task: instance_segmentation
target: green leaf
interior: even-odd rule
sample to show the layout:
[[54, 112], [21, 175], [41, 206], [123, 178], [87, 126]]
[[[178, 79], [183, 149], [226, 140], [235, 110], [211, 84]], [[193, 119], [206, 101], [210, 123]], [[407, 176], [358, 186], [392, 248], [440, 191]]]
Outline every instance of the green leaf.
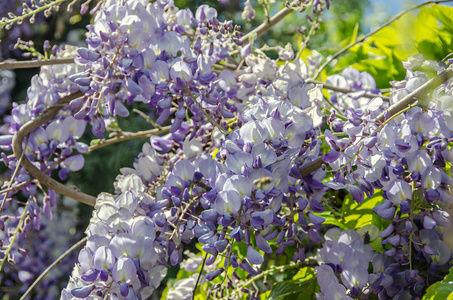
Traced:
[[313, 279], [303, 283], [302, 285], [304, 289], [304, 291], [295, 295], [284, 296], [283, 300], [315, 300], [316, 298], [316, 293], [321, 291], [317, 283], [317, 280]]
[[[316, 285], [317, 287], [316, 280], [312, 279], [305, 281], [301, 284], [294, 281], [286, 281], [277, 283], [273, 285], [271, 292], [267, 300], [275, 300], [284, 298], [291, 299], [315, 299]], [[293, 295], [297, 293], [297, 296]]]
[[305, 281], [313, 278], [314, 277], [315, 277], [314, 269], [310, 267], [303, 267], [305, 268], [301, 268], [293, 278], [293, 280], [301, 281]]
[[427, 289], [427, 293], [425, 295], [422, 300], [446, 300], [444, 299], [452, 300], [453, 298], [453, 268], [452, 266], [449, 273], [443, 280], [432, 285]]
[[349, 229], [357, 229], [366, 225], [372, 224], [374, 212], [373, 209], [376, 206], [383, 200], [381, 193], [377, 193], [372, 197], [366, 199], [360, 204], [356, 203], [349, 194], [345, 199], [342, 209], [343, 222], [345, 226]]
[[354, 29], [350, 39], [350, 43], [352, 44], [352, 43], [356, 42], [359, 29], [359, 23], [356, 23], [354, 27]]
[[448, 6], [438, 5], [430, 7], [426, 7], [425, 10], [435, 17], [438, 20], [450, 31], [453, 31], [453, 20], [451, 17], [453, 14], [453, 8]]
[[280, 282], [273, 285], [271, 292], [269, 296], [268, 300], [276, 300], [288, 295], [295, 293], [299, 293], [303, 292], [303, 288], [302, 288], [298, 285], [292, 281], [290, 282]]

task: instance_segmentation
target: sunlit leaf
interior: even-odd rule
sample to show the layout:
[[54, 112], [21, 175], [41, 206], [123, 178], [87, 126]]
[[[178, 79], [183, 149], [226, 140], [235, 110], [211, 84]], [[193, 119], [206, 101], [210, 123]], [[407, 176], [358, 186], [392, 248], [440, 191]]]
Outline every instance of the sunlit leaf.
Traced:
[[449, 273], [443, 280], [436, 283], [432, 285], [427, 289], [427, 293], [425, 295], [422, 299], [423, 300], [443, 300], [447, 299], [449, 300], [453, 299], [453, 268], [451, 268]]

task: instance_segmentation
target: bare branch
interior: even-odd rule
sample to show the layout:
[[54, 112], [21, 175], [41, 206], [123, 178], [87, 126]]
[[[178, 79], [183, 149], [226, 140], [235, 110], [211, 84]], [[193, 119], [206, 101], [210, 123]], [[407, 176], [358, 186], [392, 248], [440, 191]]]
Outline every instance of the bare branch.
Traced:
[[71, 58], [60, 58], [41, 60], [33, 60], [21, 61], [1, 62], [0, 65], [0, 69], [16, 69], [31, 68], [35, 68], [47, 65], [71, 64], [74, 63], [74, 57], [69, 57]]
[[246, 35], [241, 38], [241, 40], [244, 44], [248, 44], [250, 41], [250, 39], [253, 35], [260, 36], [263, 34], [275, 25], [292, 12], [294, 11], [293, 9], [286, 7], [285, 7], [271, 18], [270, 19], [253, 30]]
[[131, 110], [136, 113], [146, 120], [149, 123], [154, 127], [160, 130], [161, 126], [156, 124], [152, 118], [150, 117], [145, 113], [137, 109], [135, 109]]
[[84, 238], [75, 244], [59, 257], [39, 276], [21, 297], [20, 300], [24, 300], [31, 292], [33, 289], [47, 274], [53, 268], [67, 256], [71, 253], [76, 249], [81, 246], [87, 241], [88, 237], [84, 237]]
[[[331, 85], [325, 83], [309, 79], [311, 80], [307, 80], [307, 84], [311, 83], [318, 84], [322, 85], [323, 88], [329, 90], [346, 94], [359, 92], [360, 91], [342, 88], [332, 85]], [[372, 99], [379, 97], [384, 101], [389, 102], [389, 97], [375, 94], [367, 93], [366, 93], [360, 97], [362, 97]]]
[[151, 137], [151, 136], [169, 132], [171, 126], [166, 126], [160, 128], [143, 131], [133, 132], [134, 133], [128, 132], [122, 132], [119, 136], [109, 139], [105, 140], [101, 140], [101, 142], [100, 143], [89, 147], [87, 153], [90, 153], [96, 150], [116, 143], [137, 138], [142, 138]]
[[[32, 131], [55, 117], [62, 107], [61, 105], [67, 104], [72, 100], [83, 96], [83, 92], [78, 92], [62, 98], [53, 107], [49, 107], [41, 112], [35, 120], [31, 120], [22, 126], [18, 132], [14, 135], [12, 144], [15, 157], [19, 160], [23, 153], [22, 144], [23, 139]], [[58, 193], [83, 203], [94, 206], [96, 198], [90, 195], [88, 195], [77, 190], [66, 186], [50, 177], [40, 170], [24, 155], [22, 162], [23, 168], [31, 175], [49, 188], [54, 190]]]
[[377, 118], [380, 122], [384, 122], [386, 113], [387, 112], [389, 118], [412, 104], [416, 101], [427, 96], [430, 93], [437, 87], [444, 83], [448, 80], [453, 77], [453, 69], [450, 65], [450, 67], [440, 73], [412, 92], [398, 102], [389, 107], [386, 112], [381, 113]]
[[310, 162], [303, 165], [299, 170], [299, 171], [302, 176], [303, 177], [307, 176], [312, 173], [319, 169], [322, 166], [323, 162], [323, 157], [321, 156]]
[[393, 17], [376, 29], [359, 39], [355, 42], [343, 48], [327, 59], [325, 63], [319, 68], [313, 77], [315, 80], [319, 76], [323, 69], [328, 66], [331, 62], [351, 48], [356, 45], [362, 42], [371, 36], [375, 34], [385, 27], [397, 20], [405, 14], [412, 11], [429, 4], [436, 4], [448, 2], [452, 2], [453, 0], [437, 0], [433, 1], [427, 1], [406, 10], [399, 13]]

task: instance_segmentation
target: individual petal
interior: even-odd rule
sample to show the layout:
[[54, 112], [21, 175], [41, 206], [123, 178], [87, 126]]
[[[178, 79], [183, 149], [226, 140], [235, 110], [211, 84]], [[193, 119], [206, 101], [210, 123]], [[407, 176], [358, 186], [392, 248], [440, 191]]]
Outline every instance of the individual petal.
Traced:
[[85, 281], [92, 282], [96, 280], [98, 276], [99, 272], [99, 271], [92, 268], [86, 272], [86, 273], [81, 276], [81, 279]]
[[177, 80], [175, 79], [180, 78], [185, 82], [189, 82], [192, 78], [192, 72], [188, 64], [181, 60], [180, 60], [173, 64], [173, 65], [170, 70], [170, 75], [173, 80]]
[[151, 65], [150, 72], [150, 77], [154, 84], [158, 84], [161, 82], [167, 82], [169, 79], [169, 71], [167, 63], [166, 63], [162, 61], [158, 60]]
[[347, 189], [349, 193], [351, 193], [352, 196], [355, 202], [356, 201], [358, 203], [362, 203], [364, 199], [364, 194], [363, 190], [359, 187], [354, 185], [349, 185]]
[[183, 159], [177, 162], [174, 167], [172, 171], [173, 174], [180, 177], [180, 178], [184, 180], [191, 181], [195, 172], [195, 168], [192, 163], [188, 160]]
[[109, 270], [113, 265], [115, 261], [115, 258], [113, 253], [107, 246], [103, 246], [98, 248], [94, 254], [93, 259], [93, 265], [97, 270], [101, 270], [104, 269]]
[[219, 192], [216, 198], [215, 203], [215, 210], [216, 208], [218, 214], [223, 215], [226, 213], [234, 215], [237, 215], [241, 206], [241, 198], [238, 192], [234, 190], [226, 190], [228, 191], [223, 191]]
[[83, 155], [79, 154], [76, 155], [72, 156], [71, 156], [67, 158], [64, 162], [64, 163], [71, 171], [75, 172], [80, 170], [83, 168], [85, 161]]
[[56, 140], [60, 142], [65, 142], [69, 138], [69, 134], [70, 134], [68, 126], [66, 126], [65, 122], [62, 122], [58, 120], [54, 121], [48, 125], [46, 129], [47, 137], [50, 139]]
[[112, 251], [116, 257], [127, 256], [132, 257], [130, 258], [135, 258], [139, 250], [139, 246], [140, 246], [136, 239], [131, 234], [125, 233], [121, 233], [123, 234], [118, 234], [114, 236], [112, 240], [110, 242], [109, 247]]
[[427, 190], [431, 189], [435, 190], [440, 186], [442, 179], [442, 174], [440, 170], [433, 166], [430, 166], [423, 172], [422, 177], [422, 184], [423, 188]]
[[262, 255], [250, 244], [249, 244], [247, 248], [247, 260], [252, 264], [262, 264], [264, 261], [264, 259]]
[[398, 179], [392, 181], [386, 189], [386, 193], [389, 200], [393, 203], [399, 205], [402, 201], [411, 200], [412, 198], [412, 190], [409, 184], [406, 182], [402, 180]]
[[270, 137], [269, 133], [267, 129], [261, 121], [250, 121], [241, 127], [240, 131], [240, 135], [244, 142], [257, 143], [261, 143], [268, 139]]
[[258, 219], [262, 221], [260, 225], [261, 226], [266, 227], [272, 223], [274, 219], [274, 211], [270, 209], [266, 209], [268, 210], [260, 211], [255, 211], [251, 213], [252, 221], [255, 219]]
[[233, 175], [225, 181], [225, 183], [223, 187], [223, 190], [232, 190], [237, 191], [240, 197], [247, 196], [251, 196], [252, 183], [250, 179], [241, 175]]
[[396, 207], [391, 204], [393, 203], [388, 200], [385, 200], [384, 202], [379, 205], [374, 207], [373, 210], [376, 213], [381, 217], [387, 220], [391, 220], [393, 219], [395, 215]]
[[256, 234], [256, 244], [258, 248], [264, 252], [269, 254], [273, 253], [272, 249], [269, 244], [258, 231]]
[[350, 289], [354, 286], [360, 288], [358, 289], [362, 289], [366, 284], [368, 280], [368, 275], [367, 268], [362, 266], [354, 266], [356, 267], [345, 269], [343, 270], [341, 275], [342, 281], [346, 288]]
[[333, 284], [337, 284], [339, 283], [338, 279], [334, 273], [332, 268], [329, 265], [323, 264], [322, 265], [315, 268], [315, 271], [317, 275], [317, 281], [320, 287], [322, 292], [324, 293], [328, 286], [330, 286]]
[[87, 123], [86, 121], [82, 120], [77, 120], [72, 116], [68, 116], [63, 122], [63, 126], [66, 126], [69, 130], [70, 135], [74, 137], [74, 138], [78, 138], [82, 136], [85, 131]]
[[224, 272], [224, 268], [219, 268], [221, 269], [218, 269], [208, 273], [205, 278], [207, 281], [211, 281], [217, 277], [222, 273]]
[[122, 282], [124, 281], [129, 282], [133, 280], [137, 277], [137, 269], [135, 264], [131, 258], [127, 257], [120, 257], [114, 266], [112, 270], [112, 277], [114, 281], [118, 282]]
[[250, 153], [242, 152], [238, 152], [236, 153], [228, 156], [225, 162], [225, 166], [232, 171], [237, 174], [242, 174], [244, 169], [244, 166], [252, 167], [253, 159], [252, 160], [252, 155]]
[[78, 287], [71, 290], [71, 293], [74, 297], [79, 298], [85, 298], [89, 296], [91, 292], [95, 289], [95, 285], [90, 285], [88, 286]]
[[379, 110], [380, 107], [382, 106], [383, 102], [382, 98], [378, 97], [374, 98], [368, 103], [367, 108], [368, 111], [373, 112]]
[[204, 5], [200, 5], [197, 9], [195, 15], [196, 20], [200, 22], [204, 22], [212, 20], [213, 18], [217, 18], [217, 11], [213, 8], [212, 8], [207, 5], [203, 4]]
[[135, 218], [131, 226], [132, 230], [131, 234], [137, 238], [145, 237], [154, 240], [156, 235], [154, 222], [150, 218], [145, 216], [143, 216]]
[[446, 264], [451, 258], [451, 252], [450, 248], [445, 242], [440, 240], [437, 240], [430, 243], [431, 248], [435, 250], [438, 254], [433, 256], [433, 261], [438, 263], [439, 266]]
[[425, 215], [423, 218], [423, 224], [424, 228], [429, 230], [433, 229], [436, 225], [436, 221], [429, 217]]

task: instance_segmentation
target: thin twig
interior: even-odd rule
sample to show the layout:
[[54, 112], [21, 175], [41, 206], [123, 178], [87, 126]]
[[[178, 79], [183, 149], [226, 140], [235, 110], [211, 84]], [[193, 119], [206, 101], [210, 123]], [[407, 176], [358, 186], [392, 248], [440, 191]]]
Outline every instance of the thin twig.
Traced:
[[202, 106], [202, 102], [198, 103], [195, 97], [191, 92], [189, 88], [186, 86], [185, 88], [184, 86], [184, 91], [190, 96], [194, 103], [198, 105], [200, 110], [211, 124], [219, 129], [219, 130], [222, 134], [227, 135], [230, 133], [226, 130], [219, 124], [206, 112]]
[[241, 38], [241, 40], [244, 44], [248, 44], [249, 43], [252, 36], [256, 35], [257, 37], [262, 35], [263, 34], [283, 19], [288, 15], [294, 11], [292, 8], [286, 7], [285, 7], [272, 17], [264, 23], [259, 26]]
[[204, 269], [205, 263], [207, 259], [208, 255], [208, 253], [206, 253], [202, 264], [201, 269], [197, 278], [197, 280], [194, 287], [193, 291], [192, 300], [195, 300], [196, 291], [202, 275]]
[[301, 46], [295, 57], [295, 59], [298, 59], [304, 50], [307, 46], [310, 39], [314, 34], [316, 32], [317, 28], [316, 28], [319, 23], [318, 22], [319, 14], [321, 13], [320, 11], [318, 15], [316, 15], [316, 18], [312, 24], [308, 33], [303, 42], [302, 44], [301, 42]]
[[178, 229], [184, 216], [187, 213], [188, 209], [196, 202], [189, 202], [182, 211], [180, 217], [179, 217], [177, 222], [176, 225], [174, 225], [175, 228], [169, 238], [169, 240], [172, 240], [175, 233], [179, 231]]
[[[312, 83], [317, 84], [321, 84], [323, 88], [329, 90], [346, 94], [360, 92], [360, 91], [343, 88], [332, 85], [311, 79], [306, 81], [307, 84]], [[383, 101], [388, 102], [390, 101], [389, 97], [376, 94], [368, 93], [364, 93], [366, 94], [359, 96], [362, 97], [372, 99], [377, 98], [375, 97], [380, 97]]]
[[19, 16], [15, 16], [14, 18], [8, 19], [6, 17], [1, 19], [0, 22], [0, 30], [4, 28], [5, 26], [8, 30], [8, 27], [17, 22], [21, 22], [26, 19], [32, 17], [38, 13], [43, 11], [52, 9], [55, 6], [59, 5], [68, 0], [53, 0], [55, 1], [45, 3], [45, 5], [40, 6], [35, 9], [30, 10], [28, 13], [23, 14]]
[[[17, 175], [19, 170], [22, 163], [22, 161], [25, 155], [25, 150], [20, 157], [17, 163], [16, 167], [10, 180], [9, 180], [7, 189], [10, 189], [13, 183], [15, 178]], [[5, 193], [0, 209], [0, 214], [2, 213], [5, 205], [8, 193]], [[26, 146], [28, 143], [28, 137], [27, 135]]]
[[348, 121], [348, 118], [345, 117], [339, 109], [339, 108], [336, 107], [328, 98], [324, 98], [324, 99], [329, 105], [330, 106], [336, 111], [336, 117], [343, 121]]
[[16, 69], [31, 68], [35, 68], [47, 65], [51, 65], [68, 64], [74, 63], [74, 57], [69, 57], [71, 58], [60, 58], [41, 60], [16, 61], [10, 62], [1, 62], [0, 65], [0, 69]]
[[314, 160], [303, 165], [302, 166], [300, 169], [299, 167], [299, 171], [302, 177], [308, 176], [310, 174], [314, 172], [320, 168], [324, 162], [323, 161], [323, 157], [321, 156]]
[[8, 258], [14, 244], [17, 236], [23, 224], [28, 211], [28, 207], [31, 201], [29, 200], [25, 206], [24, 209], [23, 213], [17, 226], [13, 236], [10, 239], [10, 243], [7, 249], [4, 253], [4, 257], [1, 262], [0, 265], [0, 272], [3, 268], [3, 266], [5, 262]]
[[376, 132], [380, 132], [383, 128], [395, 118], [402, 114], [418, 105], [417, 101], [415, 101], [415, 103], [408, 106], [397, 113], [391, 116], [382, 123], [381, 124], [376, 130]]
[[[81, 192], [73, 188], [68, 187], [50, 177], [39, 169], [25, 156], [24, 157], [22, 163], [23, 168], [32, 176], [37, 179], [43, 184], [52, 189], [58, 193], [83, 203], [94, 206], [96, 198]], [[62, 107], [56, 106], [57, 107], [48, 108], [42, 111], [35, 119], [28, 122], [21, 127], [18, 132], [14, 135], [12, 143], [14, 155], [18, 160], [22, 155], [23, 151], [22, 146], [22, 141], [30, 132], [44, 124], [55, 117]], [[72, 100], [83, 96], [83, 92], [77, 92], [62, 98], [55, 104], [67, 104]]]
[[[88, 155], [94, 151], [113, 144], [132, 139], [139, 138], [144, 138], [159, 134], [168, 132], [171, 126], [161, 127], [159, 131], [155, 129], [150, 130], [137, 132], [133, 133], [125, 132], [122, 133], [123, 135], [110, 139], [101, 141], [99, 144], [95, 145], [89, 147], [87, 153]], [[9, 187], [3, 190], [0, 190], [0, 195], [8, 192], [17, 190], [30, 183], [34, 180], [34, 178], [27, 181], [20, 183], [13, 187]], [[49, 168], [43, 172], [49, 171], [54, 165], [47, 167]], [[1, 207], [0, 212], [1, 214]]]
[[134, 108], [132, 111], [136, 113], [146, 120], [149, 123], [154, 127], [160, 129], [161, 127], [161, 126], [156, 124], [152, 119], [151, 117], [150, 117], [145, 113], [139, 110]]
[[44, 277], [53, 268], [67, 256], [76, 249], [82, 245], [87, 241], [88, 237], [84, 237], [84, 238], [75, 244], [65, 252], [52, 263], [33, 283], [22, 296], [19, 300], [24, 300], [31, 292], [33, 289]]
[[257, 280], [262, 278], [266, 276], [266, 275], [273, 274], [277, 272], [282, 272], [291, 269], [299, 267], [303, 264], [299, 262], [297, 263], [291, 263], [287, 265], [277, 266], [264, 271], [257, 275], [253, 276], [248, 280], [241, 285], [240, 287], [235, 289], [235, 291], [241, 291], [242, 288], [245, 288]]
[[436, 4], [448, 2], [452, 2], [453, 0], [437, 0], [433, 1], [428, 1], [424, 2], [406, 10], [399, 13], [390, 19], [382, 25], [376, 29], [359, 39], [355, 42], [343, 48], [327, 59], [325, 63], [319, 68], [313, 77], [315, 80], [319, 76], [323, 69], [328, 66], [331, 62], [351, 48], [356, 45], [362, 42], [371, 36], [375, 34], [385, 27], [397, 20], [405, 14], [412, 11], [429, 4]]
[[[26, 185], [32, 182], [35, 179], [30, 179], [28, 180], [20, 183], [13, 187], [9, 187], [3, 190], [0, 190], [0, 194], [8, 193], [8, 192], [17, 190]], [[0, 209], [0, 214], [2, 210], [3, 209]]]
[[87, 152], [88, 154], [94, 151], [107, 146], [124, 141], [133, 139], [138, 138], [145, 138], [160, 134], [169, 132], [171, 126], [166, 126], [157, 129], [153, 129], [144, 131], [132, 132], [134, 133], [128, 132], [122, 132], [119, 136], [109, 139], [105, 140], [101, 140], [100, 144], [93, 145], [89, 147]]

